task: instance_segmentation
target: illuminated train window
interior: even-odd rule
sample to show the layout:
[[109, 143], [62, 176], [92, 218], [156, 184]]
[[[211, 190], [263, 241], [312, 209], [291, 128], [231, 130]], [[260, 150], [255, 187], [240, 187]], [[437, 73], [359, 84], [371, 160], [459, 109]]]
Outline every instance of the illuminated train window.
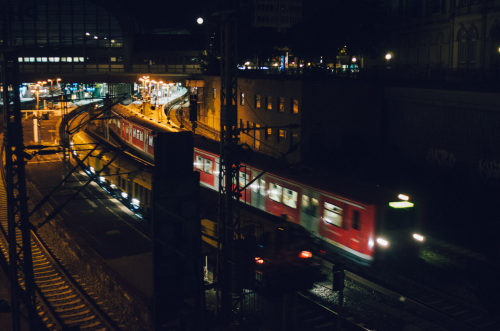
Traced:
[[149, 136], [149, 145], [152, 146], [153, 146], [153, 137], [151, 136]]
[[274, 201], [282, 203], [282, 194], [283, 188], [279, 185], [273, 183], [269, 183], [269, 198]]
[[195, 167], [199, 170], [203, 170], [203, 158], [201, 156], [197, 155], [196, 158]]
[[283, 204], [284, 204], [289, 207], [294, 208], [294, 209], [297, 208], [297, 199], [298, 195], [297, 192], [286, 188], [284, 189], [283, 198]]
[[249, 181], [249, 175], [247, 173], [243, 172], [239, 172], [239, 186], [241, 187], [245, 187]]
[[207, 174], [212, 174], [212, 165], [213, 165], [212, 161], [208, 159], [204, 159], [204, 172], [209, 173]]
[[343, 212], [342, 208], [339, 207], [334, 205], [327, 202], [324, 202], [324, 221], [330, 224], [340, 227], [342, 227], [343, 223], [343, 218], [342, 216]]

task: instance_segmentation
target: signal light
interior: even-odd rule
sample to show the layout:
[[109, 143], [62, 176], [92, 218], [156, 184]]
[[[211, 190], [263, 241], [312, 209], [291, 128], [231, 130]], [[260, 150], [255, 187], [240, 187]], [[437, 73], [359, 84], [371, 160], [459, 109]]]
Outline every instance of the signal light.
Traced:
[[264, 260], [263, 259], [259, 257], [256, 257], [254, 258], [256, 263], [259, 264], [263, 264], [264, 262]]
[[299, 255], [299, 257], [304, 259], [311, 258], [312, 258], [312, 253], [309, 251], [301, 251]]

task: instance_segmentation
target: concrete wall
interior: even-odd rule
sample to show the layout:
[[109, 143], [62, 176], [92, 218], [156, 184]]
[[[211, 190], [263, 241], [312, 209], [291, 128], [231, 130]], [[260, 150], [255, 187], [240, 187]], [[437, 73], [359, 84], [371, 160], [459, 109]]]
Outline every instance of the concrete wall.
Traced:
[[486, 93], [415, 88], [393, 88], [385, 88], [387, 132], [387, 147], [390, 152], [397, 153], [403, 157], [423, 164], [452, 169], [459, 168], [473, 175], [500, 178], [500, 132], [497, 127], [500, 122], [500, 93]]

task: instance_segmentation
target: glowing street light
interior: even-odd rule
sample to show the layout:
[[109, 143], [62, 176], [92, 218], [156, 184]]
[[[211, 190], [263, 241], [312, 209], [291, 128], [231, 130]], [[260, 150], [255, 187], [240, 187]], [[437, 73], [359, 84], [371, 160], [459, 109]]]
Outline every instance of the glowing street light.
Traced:
[[391, 60], [393, 56], [392, 53], [389, 52], [385, 54], [385, 58], [388, 62], [389, 61]]
[[200, 25], [204, 23], [204, 19], [202, 17], [198, 17], [196, 20], [197, 24], [199, 24]]

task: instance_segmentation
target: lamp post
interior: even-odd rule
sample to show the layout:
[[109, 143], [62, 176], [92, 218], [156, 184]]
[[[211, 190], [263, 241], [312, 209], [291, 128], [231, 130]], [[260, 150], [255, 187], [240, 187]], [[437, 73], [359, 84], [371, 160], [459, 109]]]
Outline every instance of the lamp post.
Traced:
[[35, 144], [38, 143], [39, 139], [39, 134], [38, 127], [39, 123], [38, 120], [39, 100], [39, 91], [40, 85], [36, 83], [35, 88], [36, 102], [36, 106], [35, 111], [33, 117], [33, 139]]

